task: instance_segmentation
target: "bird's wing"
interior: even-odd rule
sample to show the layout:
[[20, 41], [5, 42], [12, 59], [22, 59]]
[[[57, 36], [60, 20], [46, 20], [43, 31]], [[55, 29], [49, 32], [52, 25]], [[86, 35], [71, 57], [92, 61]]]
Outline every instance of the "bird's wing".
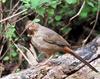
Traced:
[[46, 34], [47, 36], [47, 37], [43, 39], [45, 41], [51, 44], [54, 44], [60, 46], [70, 46], [70, 44], [61, 36], [55, 32], [54, 31]]

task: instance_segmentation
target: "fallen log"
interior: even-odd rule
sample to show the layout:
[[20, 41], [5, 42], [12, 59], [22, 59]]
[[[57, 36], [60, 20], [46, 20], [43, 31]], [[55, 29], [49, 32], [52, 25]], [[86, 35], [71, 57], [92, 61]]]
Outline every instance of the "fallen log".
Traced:
[[[100, 73], [96, 73], [86, 66], [81, 62], [74, 57], [70, 55], [66, 54], [68, 55], [64, 54], [66, 55], [59, 56], [58, 58], [51, 59], [45, 64], [40, 63], [37, 65], [33, 67], [29, 68], [25, 70], [19, 71], [21, 72], [11, 74], [7, 76], [0, 78], [3, 79], [100, 79]], [[100, 72], [100, 36], [97, 37], [89, 43], [86, 45], [82, 47], [77, 49], [76, 52], [79, 55], [89, 62], [90, 62], [92, 66], [93, 66]]]

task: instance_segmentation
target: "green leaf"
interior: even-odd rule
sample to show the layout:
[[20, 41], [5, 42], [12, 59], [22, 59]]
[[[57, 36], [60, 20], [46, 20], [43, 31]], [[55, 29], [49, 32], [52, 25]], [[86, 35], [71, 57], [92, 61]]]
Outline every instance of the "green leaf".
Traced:
[[25, 3], [27, 4], [24, 4], [25, 8], [30, 8], [30, 4], [29, 3]]
[[9, 56], [5, 56], [3, 59], [4, 61], [8, 61], [9, 60]]
[[94, 7], [94, 4], [93, 3], [89, 1], [88, 4], [89, 6]]
[[18, 67], [16, 70], [16, 72], [17, 74], [20, 70]]
[[0, 0], [0, 3], [2, 1], [3, 4], [4, 2], [5, 4], [6, 0]]
[[63, 16], [57, 16], [59, 15], [55, 16], [55, 20], [58, 21], [60, 21], [62, 17]]
[[11, 50], [11, 55], [12, 57], [16, 57], [17, 56], [17, 52], [13, 50], [12, 52]]
[[45, 12], [45, 8], [41, 7], [40, 7], [36, 9], [36, 11], [39, 15], [44, 16]]
[[64, 33], [69, 33], [71, 30], [71, 28], [69, 27], [65, 28], [61, 31]]
[[76, 0], [67, 0], [65, 1], [69, 4], [74, 4], [78, 1]]
[[5, 33], [6, 37], [10, 40], [12, 40], [12, 37], [16, 37], [15, 32], [14, 34], [15, 31], [15, 27], [13, 25], [9, 25], [9, 26], [6, 32]]
[[57, 1], [51, 1], [50, 7], [51, 6], [52, 8], [56, 8], [57, 4]]
[[81, 12], [80, 16], [82, 17], [80, 18], [85, 18], [89, 15], [88, 14], [87, 12]]
[[22, 5], [26, 8], [30, 8], [30, 0], [21, 0], [24, 4]]
[[94, 7], [92, 11], [95, 12], [99, 9], [96, 7], [98, 6]]
[[31, 1], [29, 0], [20, 0], [24, 3], [29, 3]]
[[80, 18], [88, 18], [88, 14], [89, 14], [92, 8], [90, 6], [86, 5], [85, 6], [80, 14]]
[[54, 14], [54, 9], [51, 8], [47, 9], [47, 11], [49, 16], [53, 16]]
[[41, 4], [45, 3], [49, 3], [51, 1], [49, 0], [41, 0]]
[[42, 0], [30, 0], [31, 5], [32, 9], [36, 9], [39, 5], [40, 7], [40, 1]]
[[35, 19], [31, 22], [35, 22], [33, 23], [38, 22], [41, 20], [39, 19]]

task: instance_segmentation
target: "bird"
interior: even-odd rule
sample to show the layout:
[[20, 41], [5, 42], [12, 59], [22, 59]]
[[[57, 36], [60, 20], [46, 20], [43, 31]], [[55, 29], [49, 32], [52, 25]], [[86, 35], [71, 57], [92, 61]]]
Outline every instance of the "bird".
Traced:
[[36, 49], [40, 52], [43, 52], [47, 58], [48, 58], [53, 55], [57, 52], [61, 51], [65, 53], [66, 54], [67, 53], [72, 55], [82, 62], [83, 63], [93, 70], [93, 71], [98, 72], [98, 70], [97, 70], [88, 62], [77, 54], [76, 54], [74, 50], [70, 48], [70, 44], [60, 35], [54, 31], [49, 28], [46, 27], [41, 25], [38, 23], [34, 23], [30, 20], [29, 19], [26, 23], [26, 26], [25, 27], [27, 30], [28, 35], [31, 37], [31, 42]]

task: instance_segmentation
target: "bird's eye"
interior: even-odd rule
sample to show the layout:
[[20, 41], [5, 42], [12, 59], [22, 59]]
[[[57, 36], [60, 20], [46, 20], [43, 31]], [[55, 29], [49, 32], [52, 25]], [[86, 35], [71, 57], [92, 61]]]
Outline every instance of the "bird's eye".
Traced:
[[31, 25], [28, 29], [31, 31], [36, 31], [37, 29], [37, 27], [33, 25]]
[[27, 34], [30, 35], [34, 35], [34, 31], [36, 30], [29, 28], [27, 30]]

